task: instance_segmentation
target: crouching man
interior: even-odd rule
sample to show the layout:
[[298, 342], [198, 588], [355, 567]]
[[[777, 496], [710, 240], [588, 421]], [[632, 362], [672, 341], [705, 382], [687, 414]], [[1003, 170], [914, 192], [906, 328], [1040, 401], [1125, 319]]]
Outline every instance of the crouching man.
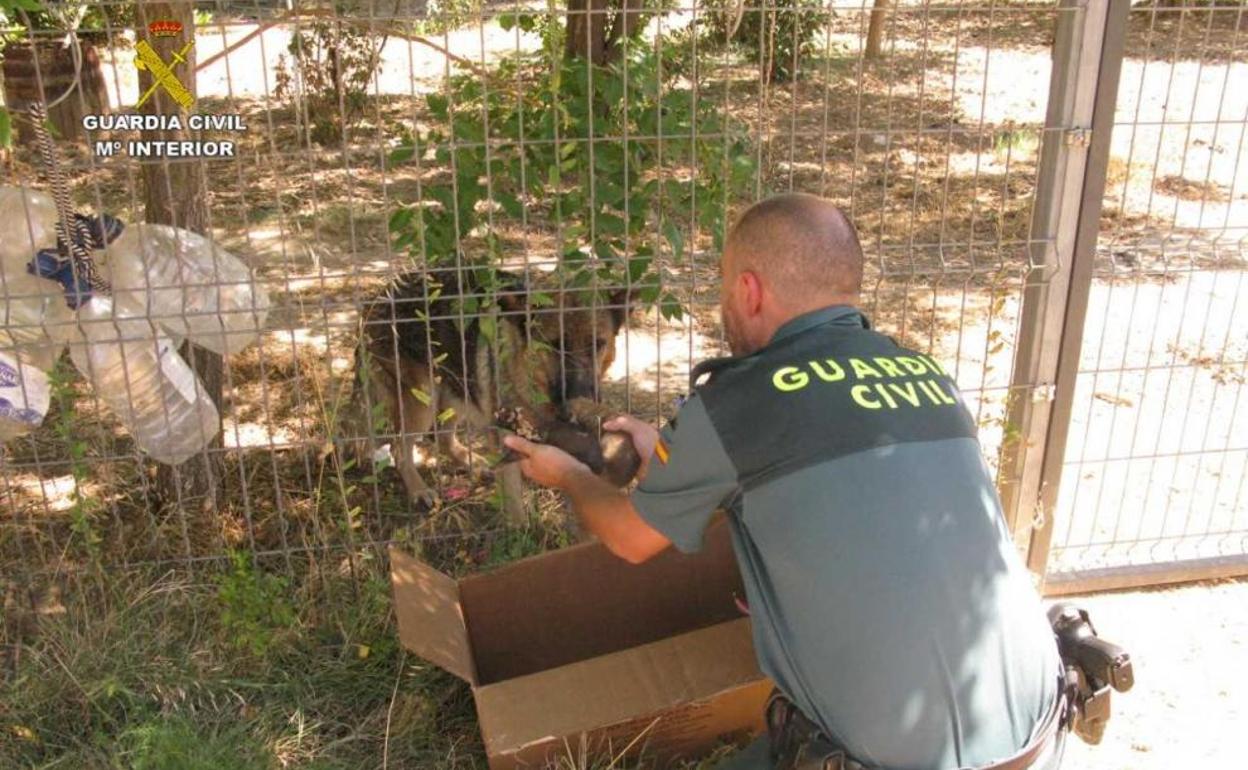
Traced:
[[1060, 760], [1059, 658], [1052, 630], [1010, 538], [972, 420], [954, 384], [938, 363], [873, 331], [858, 306], [864, 260], [855, 232], [843, 213], [822, 198], [788, 194], [758, 203], [744, 214], [729, 234], [722, 260], [722, 315], [733, 357], [705, 362], [694, 369], [692, 394], [661, 432], [630, 417], [606, 426], [629, 432], [644, 460], [642, 481], [632, 494], [622, 494], [559, 449], [508, 437], [530, 479], [568, 493], [583, 525], [622, 559], [641, 563], [670, 546], [696, 552], [715, 510], [726, 510], [747, 595], [760, 667], [778, 686], [767, 708], [769, 736], [729, 760], [736, 767], [915, 770], [1053, 768]]

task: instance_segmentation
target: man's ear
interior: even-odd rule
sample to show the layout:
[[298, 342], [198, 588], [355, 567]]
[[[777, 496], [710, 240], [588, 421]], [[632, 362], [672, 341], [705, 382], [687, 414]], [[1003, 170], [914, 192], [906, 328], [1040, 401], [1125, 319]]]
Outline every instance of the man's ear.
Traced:
[[631, 287], [618, 289], [610, 293], [608, 297], [608, 305], [611, 316], [613, 327], [617, 332], [624, 326], [633, 305], [641, 294], [642, 288], [639, 284]]
[[752, 270], [744, 270], [738, 278], [743, 290], [743, 298], [742, 309], [750, 316], [757, 316], [761, 311], [764, 292], [764, 287], [760, 276]]

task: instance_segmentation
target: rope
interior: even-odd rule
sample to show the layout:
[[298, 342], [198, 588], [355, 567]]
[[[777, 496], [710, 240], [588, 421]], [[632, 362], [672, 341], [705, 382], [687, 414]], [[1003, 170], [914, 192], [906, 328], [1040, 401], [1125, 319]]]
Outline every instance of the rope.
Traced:
[[94, 262], [86, 245], [94, 240], [85, 220], [74, 215], [67, 179], [58, 161], [55, 147], [47, 128], [47, 111], [43, 102], [35, 102], [29, 109], [30, 118], [33, 122], [39, 155], [50, 183], [58, 215], [56, 228], [62, 257], [69, 259], [75, 280], [83, 276], [92, 289], [104, 292], [110, 291], [109, 285], [98, 273]]

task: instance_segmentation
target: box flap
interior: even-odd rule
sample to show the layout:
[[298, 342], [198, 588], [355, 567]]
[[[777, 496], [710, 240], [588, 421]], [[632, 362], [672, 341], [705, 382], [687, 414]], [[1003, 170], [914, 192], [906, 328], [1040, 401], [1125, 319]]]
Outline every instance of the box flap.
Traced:
[[465, 577], [459, 585], [480, 684], [485, 685], [570, 664], [740, 618], [734, 598], [744, 593], [727, 525], [711, 526], [700, 554], [686, 555], [671, 549], [642, 564], [632, 565], [612, 554], [600, 543], [583, 544], [514, 562], [490, 572]]
[[475, 694], [483, 736], [489, 755], [511, 752], [541, 741], [568, 736], [624, 722], [640, 716], [662, 712], [685, 703], [706, 699], [724, 691], [766, 679], [758, 668], [751, 639], [749, 619], [743, 618], [612, 654], [477, 688]]
[[453, 579], [396, 548], [390, 549], [392, 587], [400, 639], [405, 647], [428, 661], [473, 684], [477, 682], [474, 661], [462, 610], [458, 585]]

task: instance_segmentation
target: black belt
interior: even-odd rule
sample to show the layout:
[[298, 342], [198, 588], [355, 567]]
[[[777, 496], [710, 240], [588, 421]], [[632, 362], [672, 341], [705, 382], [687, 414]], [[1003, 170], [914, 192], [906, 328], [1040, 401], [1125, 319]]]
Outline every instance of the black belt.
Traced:
[[[850, 757], [824, 734], [821, 728], [808, 718], [778, 690], [774, 690], [767, 703], [765, 714], [772, 755], [776, 770], [867, 770], [866, 766]], [[972, 770], [1027, 770], [1055, 743], [1059, 730], [1067, 726], [1067, 695], [1060, 690], [1058, 696], [1028, 743], [1017, 753], [1006, 759], [977, 767]]]

